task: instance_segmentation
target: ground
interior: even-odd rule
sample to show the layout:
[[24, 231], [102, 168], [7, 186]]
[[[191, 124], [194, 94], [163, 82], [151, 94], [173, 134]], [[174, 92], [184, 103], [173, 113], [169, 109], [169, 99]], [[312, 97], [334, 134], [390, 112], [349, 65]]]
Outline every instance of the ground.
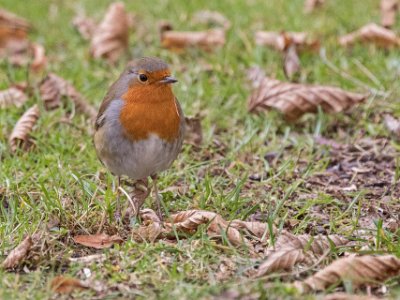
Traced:
[[[117, 77], [130, 57], [157, 56], [169, 62], [179, 82], [174, 89], [186, 115], [201, 114], [205, 140], [199, 150], [187, 145], [171, 169], [160, 176], [160, 187], [167, 211], [172, 212], [190, 209], [203, 209], [219, 213], [227, 220], [239, 219], [271, 222], [296, 234], [339, 234], [357, 241], [360, 230], [369, 234], [362, 253], [390, 253], [400, 256], [398, 221], [400, 212], [400, 144], [384, 126], [383, 116], [386, 112], [400, 118], [400, 62], [397, 50], [387, 51], [374, 46], [358, 45], [348, 50], [338, 45], [336, 37], [354, 30], [369, 22], [379, 22], [379, 2], [373, 0], [337, 2], [329, 1], [319, 10], [307, 16], [303, 14], [303, 1], [184, 1], [126, 1], [126, 8], [136, 16], [130, 40], [129, 55], [114, 66], [89, 57], [88, 45], [72, 27], [71, 20], [79, 10], [99, 20], [107, 9], [108, 1], [24, 1], [2, 0], [2, 7], [30, 20], [35, 28], [31, 38], [45, 46], [49, 70], [72, 82], [91, 104], [98, 108], [108, 87]], [[285, 284], [306, 275], [268, 279], [252, 279], [246, 272], [261, 263], [246, 252], [210, 239], [202, 227], [195, 235], [174, 243], [131, 241], [129, 232], [121, 233], [127, 241], [108, 250], [92, 250], [75, 244], [72, 239], [75, 234], [95, 233], [103, 212], [107, 212], [105, 228], [115, 234], [113, 178], [97, 159], [92, 142], [92, 128], [87, 118], [76, 112], [71, 123], [59, 122], [66, 113], [71, 115], [72, 106], [48, 112], [43, 112], [34, 134], [35, 148], [29, 152], [10, 153], [7, 138], [23, 110], [14, 107], [0, 112], [0, 254], [5, 256], [27, 235], [49, 228], [40, 250], [25, 267], [12, 272], [0, 270], [0, 299], [41, 299], [55, 297], [48, 283], [59, 274], [85, 279], [84, 267], [90, 269], [93, 279], [105, 288], [102, 293], [110, 299], [131, 297], [191, 299], [221, 297], [238, 297], [278, 299], [301, 298], [295, 290]], [[254, 45], [253, 35], [256, 30], [308, 31], [321, 39], [322, 52], [301, 54], [301, 82], [334, 85], [348, 90], [372, 93], [365, 102], [347, 113], [307, 115], [294, 124], [288, 124], [277, 112], [255, 115], [247, 113], [247, 99], [250, 93], [247, 71], [250, 66], [260, 65], [270, 76], [284, 80], [281, 55], [273, 50]], [[160, 47], [157, 23], [162, 20], [169, 20], [177, 30], [200, 30], [205, 26], [190, 24], [193, 13], [205, 8], [223, 13], [232, 23], [225, 47], [212, 52], [194, 49], [178, 54]], [[0, 89], [8, 88], [9, 82], [26, 80], [26, 70], [12, 67], [3, 62], [0, 66]], [[70, 262], [68, 258], [105, 252], [106, 260], [85, 265]], [[391, 297], [400, 297], [400, 286], [395, 280], [388, 283]], [[93, 290], [75, 293], [76, 298], [99, 297]], [[41, 101], [36, 91], [23, 108]], [[29, 80], [38, 81], [40, 76], [31, 75]], [[304, 300], [320, 296], [307, 295]], [[153, 205], [150, 197], [145, 206]]]

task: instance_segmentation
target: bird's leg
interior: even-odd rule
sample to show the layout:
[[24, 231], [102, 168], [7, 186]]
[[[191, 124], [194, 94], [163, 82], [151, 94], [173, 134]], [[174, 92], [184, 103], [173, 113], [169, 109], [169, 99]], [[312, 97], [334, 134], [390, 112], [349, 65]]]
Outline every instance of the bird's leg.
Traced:
[[117, 178], [117, 184], [116, 191], [117, 193], [116, 198], [117, 196], [116, 203], [116, 209], [114, 215], [115, 218], [118, 223], [121, 221], [121, 213], [120, 196], [120, 192], [121, 178], [119, 175]]
[[139, 215], [140, 209], [141, 208], [150, 192], [150, 190], [148, 186], [148, 181], [146, 177], [145, 179], [137, 180], [134, 185], [134, 190], [132, 200], [135, 206], [134, 208], [136, 217], [140, 216]]
[[160, 196], [158, 191], [157, 182], [157, 175], [152, 175], [151, 178], [152, 178], [154, 191], [157, 208], [157, 214], [160, 220], [163, 221], [163, 219], [161, 207], [161, 201]]

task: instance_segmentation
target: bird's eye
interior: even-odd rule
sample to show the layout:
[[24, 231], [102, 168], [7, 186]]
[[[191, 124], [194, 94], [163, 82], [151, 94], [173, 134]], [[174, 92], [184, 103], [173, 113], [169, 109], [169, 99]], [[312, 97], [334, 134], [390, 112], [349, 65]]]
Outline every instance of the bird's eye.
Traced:
[[146, 82], [148, 79], [148, 77], [144, 74], [139, 74], [139, 80], [142, 82]]

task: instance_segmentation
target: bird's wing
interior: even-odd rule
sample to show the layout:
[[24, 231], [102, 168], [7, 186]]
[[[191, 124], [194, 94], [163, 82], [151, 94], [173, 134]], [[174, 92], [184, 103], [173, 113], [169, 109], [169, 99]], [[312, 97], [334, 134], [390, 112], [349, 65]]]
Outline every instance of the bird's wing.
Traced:
[[95, 125], [95, 129], [96, 131], [101, 127], [103, 126], [105, 120], [105, 116], [104, 113], [112, 101], [116, 99], [116, 93], [118, 81], [117, 81], [112, 84], [102, 102], [100, 106], [98, 114], [96, 118]]

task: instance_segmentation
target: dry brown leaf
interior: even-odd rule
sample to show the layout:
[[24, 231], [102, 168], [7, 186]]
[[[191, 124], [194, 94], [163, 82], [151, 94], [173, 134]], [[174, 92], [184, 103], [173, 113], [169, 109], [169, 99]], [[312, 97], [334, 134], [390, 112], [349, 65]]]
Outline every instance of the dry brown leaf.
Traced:
[[16, 248], [12, 250], [2, 264], [2, 267], [6, 269], [11, 269], [16, 267], [25, 259], [29, 252], [32, 247], [33, 243], [31, 236], [27, 236]]
[[[200, 225], [207, 225], [207, 234], [211, 237], [215, 237], [220, 238], [224, 236], [235, 246], [246, 245], [251, 253], [254, 254], [254, 250], [253, 247], [247, 239], [240, 234], [239, 230], [232, 225], [234, 222], [230, 223], [226, 221], [219, 215], [213, 212], [197, 210], [184, 211], [171, 215], [169, 220], [167, 222], [161, 223], [155, 212], [149, 209], [147, 209], [140, 212], [143, 223], [140, 227], [133, 230], [132, 235], [135, 240], [146, 240], [153, 241], [158, 238], [167, 237], [174, 237], [176, 232], [182, 232], [188, 234], [194, 234]], [[252, 222], [245, 222], [248, 228], [253, 228], [249, 224]]]
[[293, 79], [299, 75], [300, 69], [301, 68], [300, 64], [300, 60], [298, 55], [296, 45], [292, 44], [285, 50], [284, 57], [283, 69], [285, 75], [288, 80], [293, 81]]
[[227, 30], [231, 27], [231, 23], [230, 22], [225, 16], [218, 12], [216, 11], [203, 10], [196, 12], [193, 18], [194, 23], [208, 24], [220, 26]]
[[89, 287], [81, 281], [77, 279], [69, 277], [66, 277], [62, 275], [60, 275], [53, 278], [50, 284], [51, 288], [54, 292], [64, 294], [68, 294], [78, 289], [86, 289]]
[[132, 229], [132, 239], [139, 242], [144, 240], [147, 241], [153, 242], [157, 239], [162, 237], [166, 232], [167, 231], [163, 228], [162, 223], [149, 220], [145, 221], [143, 221], [143, 223], [137, 228]]
[[15, 87], [11, 87], [11, 88], [1, 91], [0, 92], [0, 108], [4, 109], [5, 108], [12, 106], [20, 107], [26, 102], [28, 98], [26, 94], [20, 89]]
[[[267, 223], [263, 223], [255, 221], [256, 222], [249, 222], [238, 220], [233, 220], [230, 224], [230, 226], [239, 230], [246, 230], [249, 234], [250, 235], [262, 240], [269, 238], [270, 234], [270, 230]], [[275, 228], [272, 229], [275, 231]]]
[[93, 119], [96, 117], [97, 113], [96, 109], [92, 106], [86, 102], [82, 95], [74, 88], [74, 86], [64, 79], [52, 73], [51, 73], [41, 82], [40, 87], [40, 93], [44, 103], [46, 109], [49, 110], [59, 107], [61, 103], [61, 96], [67, 97], [73, 101], [77, 110], [88, 116], [89, 118]]
[[73, 238], [74, 242], [85, 246], [90, 247], [97, 249], [99, 249], [110, 248], [113, 244], [117, 243], [119, 244], [123, 242], [123, 240], [120, 236], [116, 235], [110, 236], [104, 233], [100, 233], [102, 234], [88, 235], [80, 235], [76, 236]]
[[255, 89], [249, 98], [248, 103], [248, 107], [250, 112], [256, 113], [273, 108], [284, 114], [285, 118], [289, 121], [294, 121], [306, 113], [317, 113], [319, 105], [325, 113], [336, 113], [347, 110], [353, 106], [361, 102], [366, 99], [366, 95], [359, 94], [345, 91], [339, 88], [329, 86], [315, 85], [308, 85], [282, 82], [278, 80], [267, 77], [261, 78], [262, 69], [257, 68], [253, 68], [248, 72], [251, 79], [255, 78], [253, 85]]
[[259, 267], [257, 272], [256, 277], [260, 277], [273, 272], [284, 270], [288, 271], [293, 269], [294, 266], [299, 263], [305, 262], [309, 259], [302, 249], [291, 248], [289, 247], [285, 247], [281, 249], [271, 253], [268, 257], [268, 259], [263, 262]]
[[26, 39], [28, 33], [31, 28], [30, 24], [27, 20], [16, 15], [3, 9], [0, 9], [0, 48], [3, 47], [4, 43], [11, 38], [12, 39]]
[[92, 37], [90, 51], [94, 58], [105, 58], [111, 63], [115, 63], [119, 58], [128, 48], [129, 36], [130, 17], [128, 15], [122, 2], [115, 2], [110, 5], [103, 20], [94, 32]]
[[86, 40], [90, 40], [92, 37], [94, 33], [96, 28], [96, 24], [93, 19], [90, 18], [86, 16], [80, 15], [74, 18], [72, 23], [73, 25], [85, 41]]
[[388, 114], [387, 113], [384, 117], [384, 121], [385, 125], [391, 134], [392, 133], [395, 137], [396, 139], [400, 139], [400, 120], [395, 119], [394, 117]]
[[380, 256], [364, 255], [366, 256], [356, 256], [341, 258], [335, 261], [325, 268], [301, 282], [296, 282], [295, 285], [301, 292], [306, 293], [310, 291], [317, 291], [324, 290], [343, 281], [347, 281], [351, 282], [353, 287], [358, 287], [365, 284], [381, 283], [386, 280], [392, 277], [400, 274], [400, 259], [392, 255]]
[[304, 32], [283, 32], [261, 31], [257, 31], [255, 34], [255, 41], [257, 45], [270, 47], [278, 51], [283, 52], [291, 45], [295, 45], [298, 51], [315, 51], [319, 49], [320, 45], [319, 41], [311, 37], [308, 33]]
[[324, 297], [323, 300], [377, 300], [381, 299], [370, 295], [361, 295], [349, 294], [341, 292], [336, 293], [330, 294]]
[[325, 236], [319, 235], [314, 237], [307, 234], [297, 236], [285, 231], [284, 230], [278, 238], [275, 245], [275, 250], [285, 248], [292, 248], [301, 249], [312, 252], [313, 255], [322, 255], [326, 251], [330, 249], [331, 243], [337, 247], [342, 246], [348, 244], [349, 240], [339, 235], [331, 235]]
[[258, 277], [274, 272], [284, 270], [288, 271], [293, 269], [294, 266], [299, 263], [305, 263], [309, 264], [322, 255], [331, 248], [331, 243], [337, 246], [341, 246], [345, 245], [350, 241], [338, 235], [322, 236], [317, 236], [313, 237], [306, 234], [297, 236], [285, 231], [283, 231], [277, 240], [275, 246], [268, 249], [268, 257], [260, 266], [256, 275]]
[[237, 229], [233, 227], [219, 215], [213, 212], [197, 210], [191, 210], [187, 211], [180, 212], [171, 216], [171, 224], [166, 224], [166, 227], [175, 227], [177, 231], [181, 230], [190, 233], [194, 233], [200, 225], [208, 225], [207, 234], [212, 237], [217, 237], [226, 236], [231, 243], [236, 246], [245, 245], [253, 252], [253, 248], [246, 238], [242, 237], [240, 233]]
[[399, 8], [399, 0], [381, 0], [380, 6], [381, 10], [381, 24], [383, 27], [390, 28], [395, 24], [396, 19], [396, 15]]
[[309, 13], [313, 11], [316, 8], [324, 4], [325, 2], [325, 0], [305, 0], [304, 7], [304, 11], [305, 13]]
[[207, 30], [208, 31], [189, 32], [171, 31], [172, 27], [168, 24], [163, 24], [160, 28], [161, 43], [163, 47], [170, 49], [179, 51], [187, 47], [199, 47], [207, 51], [210, 51], [225, 44], [225, 30], [220, 28]]
[[339, 37], [339, 43], [343, 46], [351, 46], [358, 42], [372, 43], [384, 48], [388, 48], [397, 47], [400, 45], [400, 38], [396, 34], [396, 33], [389, 29], [385, 28], [373, 23], [369, 23], [358, 30], [343, 36]]
[[198, 115], [194, 117], [185, 117], [186, 128], [185, 129], [185, 142], [192, 145], [196, 147], [200, 147], [201, 143], [202, 145], [203, 135], [202, 130], [201, 119]]
[[18, 121], [15, 126], [9, 138], [9, 142], [12, 152], [16, 151], [19, 146], [24, 150], [28, 150], [31, 145], [30, 134], [40, 115], [39, 109], [37, 105], [34, 105], [25, 112]]
[[45, 48], [41, 45], [34, 43], [33, 44], [32, 42], [31, 47], [33, 54], [33, 59], [31, 65], [31, 69], [36, 72], [40, 71], [41, 70], [46, 66], [47, 60], [45, 54]]

